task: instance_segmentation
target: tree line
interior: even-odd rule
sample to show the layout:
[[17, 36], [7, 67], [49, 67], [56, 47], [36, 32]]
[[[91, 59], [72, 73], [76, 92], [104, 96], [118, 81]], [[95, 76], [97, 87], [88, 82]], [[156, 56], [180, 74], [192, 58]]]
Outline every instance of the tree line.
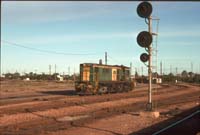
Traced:
[[[175, 75], [172, 73], [162, 75], [162, 76], [157, 73], [152, 73], [153, 77], [158, 76], [156, 77], [162, 78], [162, 82], [175, 82], [176, 80], [179, 81], [191, 83], [199, 83], [200, 85], [200, 74], [195, 73], [191, 72], [188, 72], [185, 70], [180, 73], [182, 74], [176, 75]], [[5, 79], [7, 80], [11, 80], [16, 79], [23, 80], [27, 78], [29, 78], [31, 80], [58, 80], [60, 79], [56, 76], [60, 75], [57, 73], [55, 73], [51, 75], [43, 73], [41, 74], [37, 74], [32, 72], [21, 75], [20, 73], [16, 72], [14, 73], [6, 73], [2, 75], [5, 77], [1, 77], [1, 80]], [[61, 75], [63, 78], [63, 80], [77, 80], [79, 79], [79, 75], [73, 74], [75, 75]], [[135, 77], [138, 81], [139, 82], [146, 82], [147, 80], [147, 76], [139, 76], [137, 72], [135, 73]]]
[[[152, 73], [152, 77], [155, 77], [153, 78], [157, 77], [161, 78], [163, 83], [172, 83], [177, 81], [178, 82], [196, 83], [200, 84], [200, 74], [195, 73], [191, 72], [186, 72], [188, 71], [184, 70], [180, 73], [182, 74], [176, 74], [176, 75], [172, 73], [160, 75], [157, 73]], [[141, 76], [140, 77], [136, 71], [135, 76], [135, 77], [138, 83], [139, 82], [148, 83], [148, 77], [143, 75]]]
[[185, 69], [184, 71], [182, 71], [180, 75], [175, 75], [171, 73], [167, 75], [164, 75], [162, 76], [163, 82], [174, 82], [175, 80], [184, 82], [193, 83], [200, 83], [200, 74], [195, 73], [191, 72], [187, 72]]
[[[37, 74], [32, 72], [28, 73], [26, 73], [23, 75], [19, 74], [21, 73], [16, 72], [14, 73], [6, 73], [2, 75], [5, 77], [1, 77], [1, 80], [5, 79], [6, 80], [15, 80], [13, 79], [23, 80], [29, 78], [31, 80], [59, 80], [58, 73], [55, 73], [51, 75], [43, 73], [41, 74]], [[78, 75], [74, 75], [76, 74], [72, 75], [61, 75], [59, 76], [63, 77], [63, 80], [71, 80], [78, 79]]]

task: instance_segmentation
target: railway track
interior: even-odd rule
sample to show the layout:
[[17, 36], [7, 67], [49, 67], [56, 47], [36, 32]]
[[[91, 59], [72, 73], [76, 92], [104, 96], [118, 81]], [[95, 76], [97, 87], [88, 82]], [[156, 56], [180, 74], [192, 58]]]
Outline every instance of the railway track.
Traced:
[[[20, 124], [14, 121], [9, 124], [5, 125], [3, 122], [0, 127], [0, 131], [4, 134], [13, 133], [26, 134], [35, 133], [39, 134], [43, 131], [48, 132], [56, 132], [54, 131], [70, 128], [74, 126], [85, 124], [85, 123], [111, 116], [138, 110], [142, 110], [145, 106], [146, 100], [144, 97], [146, 92], [142, 91], [138, 91], [139, 94], [134, 96], [135, 100], [131, 98], [130, 93], [123, 93], [115, 94], [99, 96], [88, 96], [82, 98], [87, 99], [91, 99], [88, 103], [86, 102], [80, 105], [75, 105], [69, 106], [65, 106], [65, 108], [52, 109], [52, 105], [50, 108], [47, 108], [46, 115], [44, 115], [45, 110], [41, 111], [37, 111], [41, 109], [34, 110], [29, 108], [25, 109], [26, 113], [18, 111], [19, 115], [15, 114], [8, 115], [12, 119], [16, 119], [16, 121], [20, 121]], [[198, 96], [197, 91], [189, 95], [190, 91], [188, 88], [184, 87], [175, 86], [175, 87], [164, 89], [162, 89], [160, 93], [158, 92], [153, 96], [158, 96], [163, 97], [156, 100], [162, 104], [158, 104], [158, 107], [164, 107], [170, 104], [179, 104], [187, 102], [193, 102], [197, 100]], [[66, 115], [71, 116], [90, 116], [79, 120], [71, 121], [60, 121], [59, 119]], [[30, 121], [23, 121], [23, 117], [32, 118]], [[9, 117], [0, 117], [1, 121], [8, 120]], [[96, 102], [92, 103], [92, 97], [93, 98], [100, 98]], [[172, 90], [179, 90], [176, 94], [172, 93]], [[48, 114], [48, 109], [56, 111]], [[63, 113], [55, 116], [56, 112]], [[105, 97], [111, 96], [108, 101]], [[121, 98], [114, 99], [120, 95], [121, 94]], [[7, 111], [1, 112], [2, 116]], [[177, 100], [173, 100], [175, 96]], [[79, 97], [77, 99], [81, 98], [83, 97]], [[110, 105], [107, 103], [112, 103]], [[43, 106], [38, 106], [39, 108]], [[130, 98], [126, 97], [130, 96]], [[93, 110], [92, 112], [92, 108], [94, 108]], [[168, 95], [170, 94], [173, 96]], [[76, 111], [74, 111], [77, 110], [77, 114]], [[18, 131], [15, 130], [18, 129]], [[72, 97], [75, 98], [77, 97]], [[9, 112], [9, 107], [8, 110]]]
[[[37, 103], [39, 102], [41, 103], [44, 101], [59, 101], [66, 100], [71, 105], [73, 105], [73, 101], [71, 100], [78, 99], [84, 99], [85, 101], [85, 97], [88, 101], [88, 98], [96, 98], [100, 97], [97, 95], [91, 96], [87, 96], [81, 97], [78, 95], [74, 94], [75, 91], [73, 89], [73, 92], [68, 92], [68, 90], [65, 90], [65, 92], [62, 91], [62, 93], [60, 96], [60, 91], [54, 92], [41, 92], [44, 93], [49, 93], [47, 94], [43, 94], [39, 93], [30, 95], [20, 96], [13, 97], [13, 96], [5, 98], [0, 98], [0, 107], [1, 109], [5, 107], [4, 106], [10, 107], [14, 107], [17, 105], [33, 105], [33, 103], [36, 103], [38, 105]], [[147, 87], [142, 86], [144, 87], [139, 87], [134, 90], [133, 91], [128, 94], [130, 94], [129, 96], [145, 93], [146, 93], [144, 89]], [[116, 98], [114, 94], [117, 94], [117, 99], [122, 98], [124, 98], [124, 96], [128, 96], [123, 93], [115, 93], [111, 94], [107, 94], [102, 96], [112, 99], [112, 97], [114, 97]], [[158, 89], [162, 89], [166, 87], [167, 86], [160, 88]], [[66, 93], [71, 93], [73, 94], [68, 94]], [[132, 93], [133, 92], [135, 93]]]
[[[142, 88], [134, 90], [128, 93], [123, 93], [109, 94], [101, 95], [89, 96], [79, 97], [78, 95], [76, 96], [72, 96], [52, 97], [46, 97], [41, 100], [34, 100], [29, 102], [23, 101], [25, 102], [6, 105], [4, 105], [0, 106], [0, 115], [3, 114], [13, 114], [27, 112], [27, 109], [34, 111], [34, 112], [39, 111], [43, 111], [49, 109], [57, 109], [68, 106], [68, 107], [78, 105], [85, 105], [93, 103], [110, 101], [114, 101], [122, 99], [125, 99], [143, 97], [146, 95], [147, 95], [147, 91], [142, 86]], [[155, 92], [154, 90], [154, 95], [156, 95], [173, 92], [175, 90], [176, 86], [171, 87], [171, 89], [170, 89], [166, 86], [158, 88]], [[184, 86], [178, 86], [178, 89], [180, 92], [183, 87]]]
[[[193, 135], [198, 133], [199, 131], [200, 133], [199, 117], [200, 119], [200, 110], [198, 110], [185, 117], [175, 122], [160, 130], [152, 134], [153, 135], [165, 135], [176, 134], [189, 135]], [[188, 126], [189, 125], [191, 126]], [[188, 130], [185, 130], [186, 129]]]
[[[38, 91], [34, 93], [22, 93], [21, 95], [13, 96], [13, 94], [9, 96], [1, 96], [0, 99], [1, 102], [0, 103], [1, 106], [9, 104], [14, 104], [26, 102], [30, 102], [38, 100], [42, 100], [46, 98], [50, 100], [57, 100], [68, 97], [69, 98], [75, 97], [79, 97], [80, 96], [75, 93], [75, 90], [71, 90], [72, 89], [68, 90], [60, 90], [52, 91], [54, 90], [46, 91]], [[138, 86], [133, 90], [134, 92], [139, 91], [144, 91], [145, 88], [146, 90], [146, 86], [142, 85], [143, 86]], [[169, 87], [168, 85], [156, 86], [157, 85], [153, 86], [153, 89], [155, 89], [155, 88], [159, 90], [160, 89]], [[183, 87], [185, 86], [181, 86], [179, 87]], [[115, 94], [114, 92], [113, 94]], [[119, 94], [118, 92], [117, 94]]]

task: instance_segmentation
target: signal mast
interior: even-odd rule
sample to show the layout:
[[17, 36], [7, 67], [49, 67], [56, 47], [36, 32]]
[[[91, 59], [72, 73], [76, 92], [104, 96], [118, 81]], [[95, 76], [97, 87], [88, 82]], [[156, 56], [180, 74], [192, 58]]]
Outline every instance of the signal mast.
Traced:
[[[147, 109], [148, 111], [152, 111], [152, 47], [153, 35], [157, 35], [156, 33], [152, 33], [152, 18], [151, 14], [153, 9], [151, 3], [145, 1], [141, 3], [140, 3], [137, 8], [137, 13], [140, 17], [144, 18], [146, 23], [148, 26], [148, 31], [143, 31], [138, 34], [137, 38], [137, 42], [141, 48], [142, 47], [145, 48], [145, 49], [147, 53], [142, 53], [140, 57], [140, 59], [148, 68], [148, 77], [149, 81], [148, 88], [148, 98]], [[148, 61], [148, 64], [145, 63]]]

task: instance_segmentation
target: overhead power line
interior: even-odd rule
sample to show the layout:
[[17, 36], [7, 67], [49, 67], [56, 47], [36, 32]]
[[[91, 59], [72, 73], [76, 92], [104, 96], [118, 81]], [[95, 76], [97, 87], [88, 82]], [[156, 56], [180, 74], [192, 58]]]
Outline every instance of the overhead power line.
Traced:
[[118, 63], [119, 63], [119, 61], [107, 54], [108, 57], [114, 61]]
[[16, 43], [11, 42], [9, 41], [1, 40], [1, 42], [3, 42], [7, 44], [19, 47], [27, 49], [34, 51], [42, 52], [47, 53], [55, 54], [64, 55], [96, 55], [96, 53], [83, 53], [85, 54], [77, 53], [68, 53], [53, 51], [40, 49], [26, 46]]

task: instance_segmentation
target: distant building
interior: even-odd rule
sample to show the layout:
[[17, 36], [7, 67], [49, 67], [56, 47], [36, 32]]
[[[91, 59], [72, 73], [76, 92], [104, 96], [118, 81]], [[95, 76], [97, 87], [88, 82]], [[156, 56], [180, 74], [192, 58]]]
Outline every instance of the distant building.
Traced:
[[60, 80], [58, 81], [63, 81], [63, 77], [59, 75], [57, 75], [57, 78]]
[[159, 84], [163, 83], [162, 82], [162, 78], [159, 77], [155, 78], [156, 77], [152, 78], [154, 83]]
[[2, 74], [0, 77], [3, 78], [5, 78], [5, 74]]
[[28, 77], [23, 80], [25, 81], [30, 81], [30, 77], [29, 79]]

